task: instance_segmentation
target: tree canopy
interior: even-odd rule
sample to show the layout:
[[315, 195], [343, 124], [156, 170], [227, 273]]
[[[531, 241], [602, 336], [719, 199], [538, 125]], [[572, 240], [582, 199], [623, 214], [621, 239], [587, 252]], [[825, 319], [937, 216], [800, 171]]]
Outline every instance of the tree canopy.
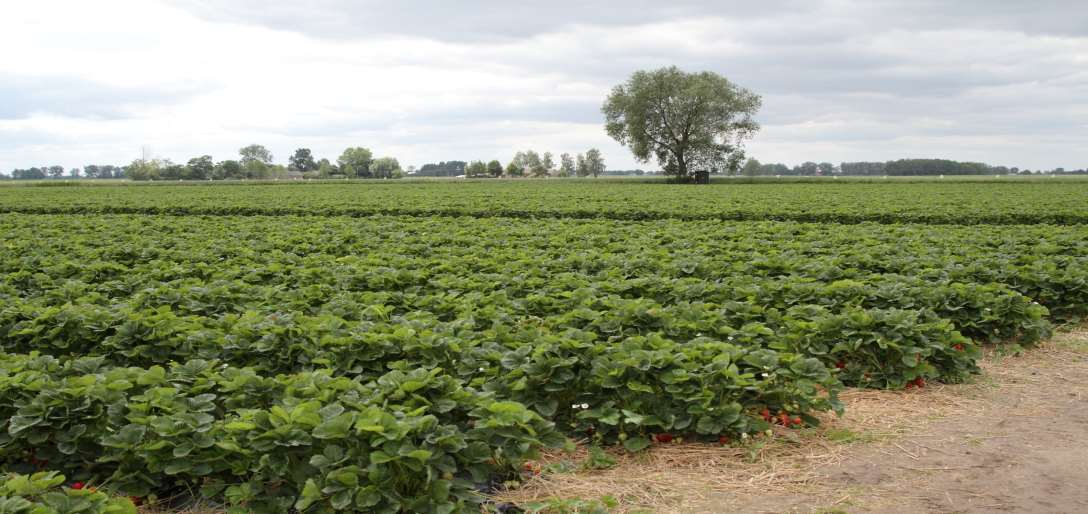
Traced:
[[344, 173], [349, 176], [370, 177], [371, 175], [370, 167], [373, 160], [373, 153], [370, 149], [362, 147], [351, 147], [344, 150], [337, 161], [342, 170], [349, 170], [353, 173]]
[[309, 171], [317, 169], [317, 165], [313, 157], [310, 149], [306, 148], [298, 148], [295, 152], [289, 159], [289, 165], [291, 169], [303, 172]]
[[683, 180], [691, 179], [696, 171], [716, 172], [739, 165], [743, 142], [760, 128], [753, 118], [761, 105], [761, 97], [713, 72], [685, 73], [674, 66], [653, 71], [638, 71], [625, 83], [615, 87], [603, 106], [608, 134], [622, 144], [629, 147], [636, 158], [645, 163], [654, 157], [666, 172]]
[[252, 161], [258, 161], [267, 164], [271, 164], [273, 160], [273, 155], [267, 148], [262, 145], [256, 144], [252, 144], [240, 149], [239, 152], [242, 164], [245, 164]]

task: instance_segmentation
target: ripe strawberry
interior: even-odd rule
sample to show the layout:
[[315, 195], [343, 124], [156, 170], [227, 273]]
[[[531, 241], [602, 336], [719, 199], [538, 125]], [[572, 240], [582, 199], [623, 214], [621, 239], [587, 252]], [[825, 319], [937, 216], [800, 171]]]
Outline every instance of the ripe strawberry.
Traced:
[[75, 482], [71, 487], [71, 488], [76, 490], [80, 490], [84, 488], [84, 483], [82, 482]]
[[727, 436], [721, 435], [718, 440], [719, 444], [726, 445], [730, 444], [731, 440], [728, 436]]
[[835, 365], [836, 368], [839, 369], [845, 369], [846, 365], [845, 362], [840, 360]]
[[771, 416], [770, 412], [768, 408], [764, 408], [760, 413], [764, 420], [769, 420]]
[[660, 433], [655, 436], [656, 441], [662, 443], [667, 443], [672, 442], [673, 438], [672, 434], [668, 433]]
[[801, 425], [803, 424], [803, 420], [799, 417], [794, 417], [792, 420], [793, 425]]

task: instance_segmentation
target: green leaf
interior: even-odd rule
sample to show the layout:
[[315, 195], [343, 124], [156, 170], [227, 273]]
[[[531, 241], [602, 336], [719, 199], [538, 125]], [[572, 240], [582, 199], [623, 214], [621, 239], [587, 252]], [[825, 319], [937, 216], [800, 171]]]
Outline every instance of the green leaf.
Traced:
[[344, 413], [319, 424], [312, 432], [313, 437], [320, 439], [341, 439], [348, 436], [352, 425], [355, 421], [355, 417], [354, 413]]
[[631, 452], [638, 452], [648, 447], [652, 444], [649, 439], [644, 437], [628, 437], [623, 443], [624, 448]]

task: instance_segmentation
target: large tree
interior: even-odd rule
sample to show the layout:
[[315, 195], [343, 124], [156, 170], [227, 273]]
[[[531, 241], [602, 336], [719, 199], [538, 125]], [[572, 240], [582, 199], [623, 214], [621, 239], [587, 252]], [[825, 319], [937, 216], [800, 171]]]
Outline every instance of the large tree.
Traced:
[[488, 175], [487, 165], [482, 161], [476, 160], [478, 161], [472, 161], [466, 168], [466, 176], [470, 178], [483, 177]]
[[373, 154], [370, 149], [362, 147], [352, 147], [344, 150], [344, 151], [337, 160], [342, 170], [351, 170], [353, 173], [348, 176], [371, 177], [371, 172], [370, 167], [373, 160]]
[[759, 96], [712, 72], [685, 73], [674, 66], [653, 71], [637, 71], [626, 83], [615, 87], [603, 106], [608, 134], [622, 144], [630, 147], [636, 158], [645, 163], [655, 157], [666, 173], [684, 180], [691, 179], [696, 171], [719, 172], [725, 163], [736, 162], [735, 153], [742, 151], [742, 142], [756, 132], [760, 126], [753, 119], [761, 104]]
[[558, 175], [561, 177], [569, 177], [575, 174], [575, 162], [573, 157], [568, 153], [564, 153], [560, 155], [560, 165]]
[[271, 164], [273, 160], [273, 156], [267, 148], [258, 144], [252, 144], [240, 149], [239, 153], [241, 157], [241, 164], [245, 165], [252, 161], [258, 161], [264, 164]]
[[371, 164], [371, 169], [372, 173], [375, 178], [398, 178], [404, 174], [397, 159], [390, 157], [384, 157], [374, 160]]
[[311, 150], [307, 148], [298, 148], [295, 152], [289, 159], [290, 169], [302, 172], [317, 170], [317, 164], [314, 159]]
[[585, 162], [588, 172], [595, 178], [597, 177], [605, 171], [605, 163], [601, 155], [600, 149], [592, 148], [585, 153]]
[[212, 176], [215, 166], [212, 158], [209, 154], [200, 157], [196, 157], [189, 160], [187, 164], [188, 172], [186, 178], [196, 180], [204, 180]]
[[491, 160], [487, 165], [487, 170], [489, 174], [493, 177], [500, 177], [503, 173], [503, 167], [498, 160]]

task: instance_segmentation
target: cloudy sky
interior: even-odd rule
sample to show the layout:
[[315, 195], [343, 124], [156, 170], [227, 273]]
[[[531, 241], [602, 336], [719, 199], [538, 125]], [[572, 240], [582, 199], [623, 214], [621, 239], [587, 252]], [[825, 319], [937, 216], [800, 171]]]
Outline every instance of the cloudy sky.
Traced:
[[762, 130], [748, 145], [748, 154], [766, 162], [882, 160], [904, 157], [941, 157], [1033, 168], [1088, 167], [1088, 3], [1083, 0], [856, 0], [664, 1], [336, 0], [37, 0], [4, 3], [0, 28], [0, 171], [43, 165], [125, 164], [147, 147], [156, 156], [183, 162], [202, 153], [226, 160], [248, 143], [264, 143], [282, 163], [296, 147], [310, 147], [318, 157], [334, 159], [346, 146], [366, 146], [409, 165], [451, 159], [509, 159], [517, 149], [575, 153], [595, 146], [601, 148], [610, 168], [644, 167], [605, 135], [600, 106], [609, 89], [635, 71], [676, 64], [685, 70], [713, 70], [763, 95]]

